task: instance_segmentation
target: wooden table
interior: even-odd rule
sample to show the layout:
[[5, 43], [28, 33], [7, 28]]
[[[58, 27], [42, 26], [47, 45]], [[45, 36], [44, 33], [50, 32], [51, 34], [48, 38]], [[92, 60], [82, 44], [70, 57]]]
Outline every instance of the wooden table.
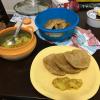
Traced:
[[[41, 99], [39, 100], [44, 99], [48, 100], [49, 99], [45, 97], [38, 93], [33, 87], [30, 81], [30, 69], [32, 62], [34, 58], [40, 50], [44, 49], [44, 48], [52, 45], [42, 40], [37, 37], [38, 43], [37, 41], [37, 45], [35, 49], [32, 53], [31, 55], [30, 55], [26, 58], [22, 60], [16, 61], [11, 61], [5, 60], [1, 58], [0, 59], [0, 97], [4, 99], [10, 100], [12, 100], [8, 98], [13, 98], [13, 100], [15, 100], [15, 98], [20, 98], [20, 100], [37, 100], [36, 96], [37, 97]], [[87, 25], [86, 22], [86, 11], [82, 11], [78, 12], [78, 13], [80, 17], [80, 21], [79, 26], [86, 29], [91, 29], [97, 38], [100, 40], [100, 27], [99, 29], [93, 28]], [[93, 55], [97, 62], [100, 67], [100, 51], [98, 51]], [[96, 95], [92, 98], [90, 99], [93, 100], [100, 100], [99, 97], [100, 99], [100, 88]]]

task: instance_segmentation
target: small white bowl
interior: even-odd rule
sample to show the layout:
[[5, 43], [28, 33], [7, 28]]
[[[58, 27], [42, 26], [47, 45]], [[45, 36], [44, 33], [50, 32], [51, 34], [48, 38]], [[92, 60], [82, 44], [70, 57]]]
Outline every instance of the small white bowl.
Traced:
[[91, 10], [87, 11], [87, 24], [92, 27], [99, 28], [100, 28], [100, 19], [96, 19], [91, 17], [90, 14], [94, 12], [94, 10]]

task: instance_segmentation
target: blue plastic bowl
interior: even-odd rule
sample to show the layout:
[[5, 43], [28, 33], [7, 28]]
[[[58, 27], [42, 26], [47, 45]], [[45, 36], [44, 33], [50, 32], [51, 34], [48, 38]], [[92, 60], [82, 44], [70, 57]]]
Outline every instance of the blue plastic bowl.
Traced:
[[[48, 8], [48, 9], [44, 11], [39, 13], [36, 17], [35, 19], [35, 23], [39, 30], [41, 35], [42, 36], [46, 39], [50, 41], [64, 41], [66, 39], [72, 38], [70, 37], [75, 33], [74, 30], [74, 29], [77, 25], [79, 21], [79, 17], [74, 11], [63, 8]], [[70, 23], [70, 26], [66, 27], [68, 28], [60, 29], [47, 29], [43, 26], [47, 23], [47, 21], [51, 19], [64, 19], [65, 21]]]

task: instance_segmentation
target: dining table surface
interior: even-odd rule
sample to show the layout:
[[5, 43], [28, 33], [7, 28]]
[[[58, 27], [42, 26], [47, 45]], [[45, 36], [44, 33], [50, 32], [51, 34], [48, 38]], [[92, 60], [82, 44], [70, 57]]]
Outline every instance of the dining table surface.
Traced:
[[[2, 58], [0, 58], [0, 98], [25, 98], [22, 100], [27, 100], [25, 99], [32, 100], [30, 99], [34, 100], [38, 100], [38, 99], [42, 100], [43, 99], [48, 100], [50, 99], [46, 97], [41, 94], [36, 90], [35, 89], [31, 83], [30, 78], [30, 70], [32, 62], [37, 54], [38, 54], [38, 52], [45, 48], [49, 46], [55, 45], [56, 44], [51, 44], [48, 42], [44, 41], [37, 36], [35, 32], [34, 34], [36, 35], [37, 39], [37, 43], [36, 47], [31, 54], [27, 57], [23, 59], [15, 61], [12, 61], [6, 60]], [[93, 34], [98, 38], [99, 41], [100, 39], [100, 28], [94, 28], [88, 25], [87, 26], [87, 21], [86, 10], [80, 10], [77, 12], [80, 18], [80, 20], [78, 26], [85, 29], [89, 29], [92, 30]], [[100, 50], [96, 51], [93, 55], [93, 56], [97, 62], [100, 68]], [[91, 100], [100, 100], [100, 88], [97, 93], [96, 92], [95, 96], [90, 99]], [[8, 25], [9, 27], [11, 26], [9, 25]]]

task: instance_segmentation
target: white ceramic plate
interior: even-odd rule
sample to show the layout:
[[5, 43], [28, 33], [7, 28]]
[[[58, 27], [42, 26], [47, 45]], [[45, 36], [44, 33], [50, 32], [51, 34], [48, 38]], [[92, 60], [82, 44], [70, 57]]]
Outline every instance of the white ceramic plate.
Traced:
[[30, 77], [32, 84], [37, 91], [43, 95], [48, 97], [52, 99], [59, 100], [85, 100], [90, 98], [94, 96], [98, 90], [99, 89], [100, 81], [100, 73], [99, 68], [94, 58], [91, 55], [91, 62], [89, 68], [77, 74], [67, 74], [64, 76], [68, 76], [70, 78], [82, 79], [83, 83], [82, 87], [80, 89], [76, 90], [71, 90], [61, 91], [53, 86], [52, 84], [52, 80], [56, 78], [57, 76], [52, 74], [44, 67], [43, 62], [43, 58], [48, 55], [52, 53], [59, 53], [67, 51], [70, 51], [78, 48], [66, 46], [52, 46], [47, 48], [46, 48], [39, 52], [33, 61], [30, 71]]

